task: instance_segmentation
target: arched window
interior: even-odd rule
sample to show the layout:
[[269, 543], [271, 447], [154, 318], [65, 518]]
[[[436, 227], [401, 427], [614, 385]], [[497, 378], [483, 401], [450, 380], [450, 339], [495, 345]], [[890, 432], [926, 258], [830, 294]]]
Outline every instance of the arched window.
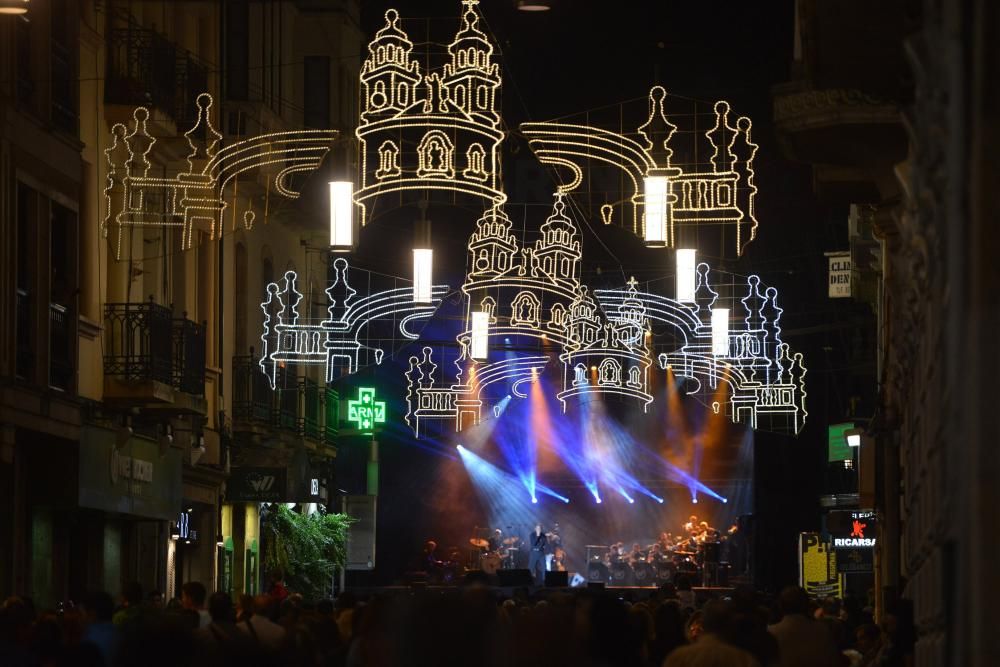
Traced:
[[522, 292], [512, 301], [512, 307], [511, 324], [515, 326], [538, 326], [539, 320], [540, 302], [536, 296], [528, 292]]
[[396, 107], [406, 107], [409, 99], [409, 86], [405, 83], [400, 83], [397, 87]]
[[477, 104], [480, 110], [485, 110], [489, 108], [489, 96], [487, 87], [484, 85], [480, 85], [477, 89]]
[[380, 146], [378, 150], [379, 160], [379, 166], [375, 173], [376, 179], [381, 179], [399, 176], [401, 172], [398, 162], [398, 148], [394, 142], [390, 140], [386, 140]]
[[488, 178], [488, 174], [485, 168], [485, 151], [482, 145], [478, 143], [472, 143], [467, 151], [466, 157], [467, 165], [462, 174], [467, 178], [475, 180], [484, 181]]
[[490, 263], [489, 254], [486, 248], [481, 248], [476, 258], [474, 268], [476, 272], [482, 272], [487, 271], [490, 267]]
[[598, 371], [599, 384], [604, 385], [621, 385], [621, 368], [618, 362], [613, 359], [605, 359], [600, 365]]
[[628, 384], [629, 386], [638, 388], [641, 387], [641, 374], [640, 370], [638, 366], [632, 366], [629, 370], [629, 377]]
[[574, 377], [573, 384], [574, 386], [588, 383], [586, 375], [586, 367], [582, 363], [578, 363], [574, 368]]
[[454, 147], [450, 139], [441, 130], [431, 130], [424, 137], [418, 147], [418, 177], [437, 176], [454, 177]]

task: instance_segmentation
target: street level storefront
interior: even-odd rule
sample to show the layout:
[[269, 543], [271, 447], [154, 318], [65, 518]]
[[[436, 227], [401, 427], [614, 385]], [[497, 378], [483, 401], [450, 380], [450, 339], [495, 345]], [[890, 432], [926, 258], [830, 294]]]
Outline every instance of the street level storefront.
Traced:
[[145, 590], [165, 590], [167, 565], [168, 525], [181, 501], [181, 458], [178, 450], [124, 430], [84, 424], [80, 429], [79, 443], [51, 437], [37, 437], [23, 450], [29, 479], [34, 480], [27, 492], [27, 580], [25, 588], [40, 607], [52, 607], [64, 600], [79, 600], [87, 590], [103, 589], [117, 596], [126, 581], [139, 581]]

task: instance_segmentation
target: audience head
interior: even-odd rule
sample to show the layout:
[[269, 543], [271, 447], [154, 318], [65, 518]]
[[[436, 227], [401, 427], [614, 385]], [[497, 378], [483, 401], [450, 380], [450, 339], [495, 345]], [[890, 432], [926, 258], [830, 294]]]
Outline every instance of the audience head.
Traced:
[[124, 584], [122, 591], [122, 595], [124, 606], [129, 607], [141, 605], [143, 596], [141, 583], [134, 581]]
[[224, 592], [216, 592], [209, 597], [208, 606], [208, 610], [213, 622], [220, 623], [231, 622], [233, 619], [233, 608], [230, 596]]
[[82, 600], [81, 604], [88, 619], [92, 622], [106, 622], [111, 621], [114, 610], [114, 603], [110, 594], [101, 591], [87, 593]]
[[785, 615], [797, 614], [802, 615], [809, 615], [810, 603], [809, 597], [804, 589], [798, 586], [788, 586], [781, 591], [778, 601], [781, 612]]
[[185, 609], [193, 609], [198, 610], [204, 607], [206, 595], [206, 590], [204, 585], [196, 581], [190, 581], [183, 584], [181, 597], [182, 605]]

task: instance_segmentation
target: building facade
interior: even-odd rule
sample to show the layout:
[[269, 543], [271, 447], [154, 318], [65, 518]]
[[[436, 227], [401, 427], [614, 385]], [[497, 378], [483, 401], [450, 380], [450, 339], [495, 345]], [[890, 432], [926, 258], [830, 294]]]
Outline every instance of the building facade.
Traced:
[[[261, 328], [260, 300], [275, 272], [296, 266], [323, 275], [322, 221], [309, 219], [310, 193], [328, 180], [317, 168], [334, 146], [332, 130], [351, 131], [356, 113], [354, 75], [360, 43], [357, 2], [141, 2], [33, 0], [26, 16], [0, 19], [0, 310], [0, 501], [9, 509], [0, 520], [0, 594], [30, 594], [44, 608], [99, 587], [116, 595], [128, 580], [172, 596], [187, 579], [233, 592], [258, 590], [260, 560], [259, 502], [323, 502], [335, 452], [335, 427], [326, 432], [320, 378], [288, 377], [278, 392], [259, 393], [254, 333]], [[283, 139], [291, 151], [309, 147], [310, 161], [282, 171], [289, 156], [249, 143], [252, 169], [234, 166], [233, 152], [258, 134], [298, 132]], [[264, 498], [246, 492], [251, 468], [280, 468], [281, 493]]]
[[859, 504], [877, 511], [879, 526], [876, 553], [876, 603], [880, 616], [912, 617], [916, 627], [916, 665], [988, 665], [1000, 660], [1000, 639], [991, 629], [997, 618], [993, 596], [1000, 583], [993, 561], [1000, 545], [995, 522], [998, 463], [992, 444], [990, 339], [998, 318], [993, 295], [998, 284], [995, 258], [1000, 240], [990, 224], [997, 206], [996, 126], [998, 61], [990, 48], [1000, 28], [1000, 10], [993, 2], [868, 2], [828, 3], [800, 0], [796, 4], [794, 79], [774, 92], [774, 114], [779, 136], [789, 157], [812, 164], [817, 195], [831, 207], [853, 205], [850, 230], [855, 294], [871, 303], [878, 324], [878, 406], [867, 427], [860, 458]]

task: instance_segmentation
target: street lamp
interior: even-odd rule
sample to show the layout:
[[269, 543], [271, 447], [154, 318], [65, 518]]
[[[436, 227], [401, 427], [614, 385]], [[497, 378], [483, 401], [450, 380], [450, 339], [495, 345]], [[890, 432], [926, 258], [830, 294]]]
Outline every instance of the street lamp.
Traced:
[[331, 250], [335, 252], [349, 252], [354, 248], [353, 201], [353, 183], [349, 181], [331, 181], [329, 185], [330, 241]]
[[27, 13], [29, 0], [0, 0], [0, 14], [11, 15], [22, 15]]

